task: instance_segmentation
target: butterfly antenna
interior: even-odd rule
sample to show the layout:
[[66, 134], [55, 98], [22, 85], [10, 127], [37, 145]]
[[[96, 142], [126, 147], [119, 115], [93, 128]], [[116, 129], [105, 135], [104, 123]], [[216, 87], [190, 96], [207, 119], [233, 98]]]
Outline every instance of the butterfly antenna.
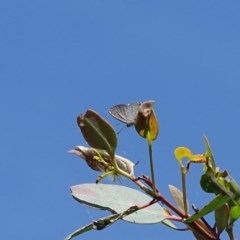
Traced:
[[118, 134], [126, 127], [128, 126], [126, 125], [125, 125], [116, 133]]
[[139, 164], [139, 160], [134, 164], [134, 168], [135, 167]]

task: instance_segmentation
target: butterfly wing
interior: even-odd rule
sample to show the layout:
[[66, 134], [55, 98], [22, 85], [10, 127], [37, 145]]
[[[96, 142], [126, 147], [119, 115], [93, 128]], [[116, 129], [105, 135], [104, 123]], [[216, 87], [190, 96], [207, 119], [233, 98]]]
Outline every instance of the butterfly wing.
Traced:
[[138, 103], [134, 103], [130, 104], [127, 105], [125, 104], [120, 104], [116, 105], [109, 109], [109, 113], [115, 118], [122, 122], [126, 123], [128, 125], [126, 126], [131, 126], [135, 124], [135, 120], [139, 111], [140, 105], [142, 104]]

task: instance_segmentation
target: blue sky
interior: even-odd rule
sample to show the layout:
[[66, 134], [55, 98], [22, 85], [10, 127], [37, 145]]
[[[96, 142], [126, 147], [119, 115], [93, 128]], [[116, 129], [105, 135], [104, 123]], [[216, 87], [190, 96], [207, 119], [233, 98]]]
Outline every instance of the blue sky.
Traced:
[[[160, 126], [160, 134], [154, 145], [155, 172], [157, 185], [164, 194], [171, 199], [168, 189], [168, 183], [180, 187], [180, 171], [173, 154], [174, 149], [181, 145], [191, 148], [193, 152], [200, 153], [204, 151], [203, 134], [207, 135], [215, 155], [217, 165], [226, 170], [240, 183], [238, 158], [240, 110], [239, 106], [240, 94], [240, 14], [240, 3], [236, 1], [139, 1], [53, 0], [32, 1], [0, 0], [0, 7], [0, 69], [1, 153], [0, 170], [1, 235], [2, 239], [62, 239], [77, 228], [105, 215], [104, 212], [91, 210], [77, 203], [70, 195], [70, 186], [87, 182], [94, 182], [98, 174], [91, 171], [81, 159], [66, 153], [77, 145], [86, 145], [84, 140], [76, 123], [76, 117], [90, 108], [98, 112], [118, 130], [122, 127], [121, 123], [112, 118], [107, 112], [110, 107], [119, 103], [129, 103], [137, 101], [155, 100], [155, 110]], [[162, 236], [181, 239], [191, 238], [191, 234], [174, 232], [163, 225], [136, 225], [124, 222], [119, 222], [111, 227], [99, 232], [93, 231], [83, 235], [77, 239], [122, 239], [131, 233], [135, 239], [158, 239]], [[139, 161], [135, 173], [150, 175], [146, 142], [131, 128], [126, 128], [119, 135], [117, 153], [134, 161]], [[210, 197], [202, 193], [199, 184], [201, 165], [192, 165], [188, 178], [189, 202], [201, 207], [209, 201]], [[120, 184], [128, 184], [124, 179]], [[239, 228], [235, 234], [239, 238]]]

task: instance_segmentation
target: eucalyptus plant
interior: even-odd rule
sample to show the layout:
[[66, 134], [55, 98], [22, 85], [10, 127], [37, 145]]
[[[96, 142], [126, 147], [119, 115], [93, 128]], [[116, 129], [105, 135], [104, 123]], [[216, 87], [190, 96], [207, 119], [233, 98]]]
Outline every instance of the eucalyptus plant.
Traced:
[[[157, 138], [159, 133], [159, 124], [154, 109], [155, 100], [129, 104], [118, 104], [109, 109], [109, 113], [118, 120], [123, 122], [129, 127], [133, 126], [140, 137], [144, 138], [148, 147], [149, 157], [149, 165], [151, 176], [142, 175], [137, 177], [134, 172], [135, 164], [130, 160], [116, 154], [116, 150], [118, 145], [118, 135], [112, 125], [102, 117], [96, 111], [89, 109], [83, 114], [77, 116], [77, 123], [83, 136], [86, 141], [88, 146], [77, 146], [68, 152], [81, 157], [93, 171], [101, 172], [94, 183], [85, 183], [69, 187], [73, 198], [80, 203], [98, 209], [107, 210], [110, 212], [109, 216], [93, 221], [70, 234], [64, 240], [69, 240], [86, 232], [92, 230], [101, 230], [112, 225], [119, 220], [123, 220], [137, 224], [153, 224], [160, 223], [174, 230], [191, 231], [195, 239], [200, 240], [219, 240], [223, 232], [226, 232], [230, 240], [234, 240], [234, 224], [240, 216], [240, 189], [237, 183], [226, 170], [221, 171], [217, 166], [207, 137], [203, 135], [203, 139], [205, 146], [205, 152], [198, 154], [193, 153], [190, 149], [184, 146], [180, 146], [175, 149], [174, 154], [180, 169], [181, 175], [181, 189], [169, 184], [169, 190], [174, 200], [174, 204], [163, 195], [155, 182], [154, 169], [153, 148], [154, 142]], [[195, 211], [191, 214], [187, 197], [186, 180], [186, 176], [190, 170], [190, 164], [200, 163], [204, 165], [202, 174], [200, 180], [200, 185], [203, 191], [202, 194], [211, 194], [212, 198], [203, 208], [199, 209], [192, 207]], [[136, 188], [118, 185], [115, 180], [120, 176], [127, 179], [136, 185]], [[209, 224], [204, 217], [208, 214], [214, 214], [214, 223]], [[110, 184], [105, 184], [100, 181], [109, 176], [112, 176], [113, 182]], [[182, 163], [187, 158], [187, 164]], [[179, 228], [179, 223], [183, 225]], [[178, 223], [178, 227], [174, 224]]]

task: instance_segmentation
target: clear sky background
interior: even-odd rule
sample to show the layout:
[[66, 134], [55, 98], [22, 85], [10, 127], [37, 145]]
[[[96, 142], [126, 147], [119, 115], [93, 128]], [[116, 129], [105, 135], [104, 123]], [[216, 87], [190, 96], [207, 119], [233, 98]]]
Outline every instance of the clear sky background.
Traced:
[[[154, 143], [154, 151], [156, 182], [160, 190], [171, 200], [167, 184], [172, 184], [180, 188], [180, 171], [173, 154], [174, 149], [181, 145], [191, 148], [193, 152], [200, 153], [204, 152], [203, 134], [207, 135], [216, 158], [217, 165], [226, 170], [239, 182], [240, 88], [240, 1], [153, 1], [131, 0], [127, 1], [91, 0], [50, 0], [32, 1], [0, 0], [0, 6], [0, 123], [1, 149], [0, 172], [0, 188], [1, 220], [0, 235], [2, 239], [41, 239], [61, 240], [77, 228], [106, 215], [105, 212], [92, 210], [81, 205], [71, 197], [70, 186], [87, 182], [94, 182], [99, 173], [91, 171], [81, 159], [66, 152], [78, 145], [87, 146], [76, 123], [76, 117], [90, 108], [98, 112], [118, 130], [124, 125], [108, 115], [108, 108], [119, 103], [129, 103], [137, 101], [155, 100], [155, 110], [160, 126], [159, 138]], [[111, 227], [99, 232], [93, 230], [75, 239], [94, 239], [117, 240], [130, 238], [139, 239], [193, 239], [189, 232], [174, 232], [161, 224], [153, 225], [139, 225], [123, 222], [118, 222]], [[119, 135], [117, 153], [139, 163], [135, 169], [136, 175], [149, 174], [148, 151], [145, 140], [139, 137], [133, 128], [125, 128]], [[203, 194], [199, 185], [202, 165], [192, 165], [188, 178], [189, 202], [201, 207], [209, 201], [212, 196]], [[236, 239], [240, 239], [240, 227], [236, 229]], [[127, 181], [123, 179], [118, 184], [128, 185]], [[107, 178], [104, 182], [111, 183]]]

